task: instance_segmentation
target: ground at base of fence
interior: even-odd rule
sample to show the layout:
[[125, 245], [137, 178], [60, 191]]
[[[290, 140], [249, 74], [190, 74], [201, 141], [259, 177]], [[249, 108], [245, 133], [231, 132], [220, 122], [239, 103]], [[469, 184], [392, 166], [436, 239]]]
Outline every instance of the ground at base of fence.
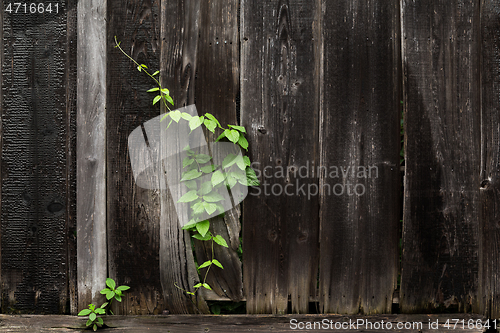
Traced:
[[[487, 321], [483, 316], [465, 314], [427, 315], [423, 314], [407, 315], [394, 315], [357, 316], [339, 315], [202, 315], [172, 315], [150, 316], [107, 316], [104, 321], [110, 327], [97, 332], [125, 332], [192, 333], [265, 332], [293, 332], [302, 331], [311, 332], [318, 331], [353, 332], [406, 332], [410, 333], [423, 332], [464, 332], [473, 333], [486, 331], [484, 325], [489, 323], [491, 327], [497, 322]], [[85, 319], [74, 316], [48, 315], [0, 315], [0, 332], [28, 332], [32, 333], [47, 332], [92, 332], [84, 330]]]

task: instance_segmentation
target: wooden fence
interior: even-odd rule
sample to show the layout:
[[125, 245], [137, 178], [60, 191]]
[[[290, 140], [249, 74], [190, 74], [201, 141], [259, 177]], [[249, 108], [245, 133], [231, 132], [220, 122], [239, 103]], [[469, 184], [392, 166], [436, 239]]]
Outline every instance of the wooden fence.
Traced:
[[[1, 275], [2, 313], [74, 313], [102, 297], [99, 293], [107, 276], [132, 287], [121, 304], [115, 304], [116, 314], [208, 313], [207, 300], [246, 300], [247, 313], [308, 313], [312, 301], [321, 313], [390, 313], [399, 293], [399, 310], [405, 314], [447, 311], [475, 312], [497, 319], [500, 315], [499, 193], [500, 159], [500, 2], [491, 0], [354, 1], [350, 0], [191, 0], [66, 0], [58, 3], [58, 13], [2, 12], [1, 59]], [[145, 190], [135, 185], [126, 142], [131, 131], [160, 113], [146, 92], [153, 83], [114, 47], [114, 35], [133, 58], [160, 72], [163, 85], [169, 88], [177, 106], [196, 104], [199, 113], [211, 113], [224, 123], [239, 123], [248, 129], [249, 151], [263, 185], [252, 190], [239, 209], [212, 223], [215, 232], [230, 241], [228, 249], [217, 248], [216, 255], [226, 269], [211, 270], [207, 280], [215, 291], [190, 298], [173, 284], [187, 290], [198, 281], [193, 255], [201, 262], [209, 250], [195, 240], [193, 254], [189, 233], [180, 229], [169, 191]], [[403, 196], [399, 156], [401, 99], [405, 123], [405, 159]], [[243, 264], [237, 258], [242, 232]]]

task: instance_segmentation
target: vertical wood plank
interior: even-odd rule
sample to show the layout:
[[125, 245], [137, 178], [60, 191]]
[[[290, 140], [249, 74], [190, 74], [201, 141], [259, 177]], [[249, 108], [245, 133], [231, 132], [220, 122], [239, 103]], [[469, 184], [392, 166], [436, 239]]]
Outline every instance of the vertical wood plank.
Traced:
[[500, 227], [498, 223], [500, 213], [499, 200], [500, 178], [499, 180], [500, 153], [498, 149], [500, 142], [500, 74], [500, 21], [498, 17], [500, 10], [500, 2], [491, 0], [482, 0], [481, 5], [481, 80], [482, 124], [481, 131], [482, 135], [481, 178], [481, 188], [480, 192], [482, 207], [480, 223], [481, 236], [480, 251], [479, 285], [480, 289], [478, 308], [473, 310], [490, 318], [500, 318], [500, 280], [498, 280], [500, 263], [499, 247], [500, 241]]
[[66, 226], [67, 248], [68, 264], [67, 268], [68, 272], [68, 293], [69, 313], [76, 315], [78, 311], [77, 274], [77, 242], [76, 233], [77, 229], [76, 216], [76, 195], [77, 191], [76, 172], [76, 139], [77, 91], [77, 0], [67, 0], [67, 18], [66, 22], [67, 26], [66, 51], [65, 85], [66, 91], [66, 188], [67, 197], [66, 206]]
[[[207, 2], [203, 0], [200, 4], [200, 20], [197, 43], [197, 52], [195, 68], [196, 75], [194, 85], [195, 102], [199, 115], [209, 113], [215, 116], [223, 126], [230, 124], [237, 124], [236, 109], [236, 99], [239, 92], [239, 63], [238, 12], [239, 0], [218, 0]], [[233, 209], [225, 214], [224, 220], [218, 217], [211, 219], [211, 232], [215, 235], [220, 235], [228, 242], [229, 248], [214, 246], [214, 257], [223, 265], [224, 269], [211, 268], [207, 277], [207, 282], [218, 295], [228, 297], [234, 301], [240, 301], [243, 297], [241, 263], [237, 253], [240, 243], [239, 239], [241, 227], [239, 219], [240, 211]], [[199, 264], [212, 258], [211, 243], [195, 240], [196, 258]], [[217, 138], [211, 133], [205, 130], [208, 143], [214, 142]], [[205, 274], [204, 269], [200, 273]]]
[[1, 248], [2, 312], [68, 313], [68, 304], [67, 202], [70, 198], [67, 189], [67, 126], [66, 90], [68, 66], [65, 54], [67, 47], [67, 3], [63, 2], [59, 4], [59, 11], [45, 14], [3, 13], [2, 84], [2, 123]]
[[128, 137], [132, 131], [160, 113], [158, 105], [152, 106], [153, 95], [145, 92], [156, 84], [147, 75], [138, 72], [134, 63], [115, 48], [114, 36], [116, 36], [122, 48], [138, 62], [144, 64], [154, 72], [160, 67], [160, 0], [135, 0], [126, 2], [115, 1], [109, 2], [107, 13], [108, 26], [107, 41], [109, 46], [107, 50], [107, 119], [107, 232], [109, 276], [120, 285], [124, 284], [131, 287], [121, 303], [115, 303], [113, 312], [125, 314], [161, 314], [163, 310], [163, 298], [159, 274], [160, 214], [159, 189], [145, 189], [137, 186], [134, 181], [128, 146]]
[[[175, 108], [180, 108], [184, 106], [194, 104], [194, 95], [199, 24], [200, 10], [200, 0], [190, 1], [179, 0], [175, 1], [161, 0], [161, 45], [160, 72], [162, 86], [168, 88], [175, 103]], [[166, 309], [173, 313], [209, 313], [208, 307], [200, 292], [193, 297], [189, 297], [182, 289], [192, 291], [194, 285], [199, 281], [195, 266], [191, 245], [191, 237], [188, 231], [182, 230], [179, 223], [172, 198], [169, 191], [162, 191], [160, 199], [161, 212], [160, 217], [160, 275]], [[176, 149], [163, 143], [161, 149]]]
[[[247, 299], [247, 313], [287, 313], [289, 294], [293, 313], [307, 313], [309, 296], [316, 294], [316, 283], [318, 251], [318, 178], [311, 174], [311, 165], [318, 165], [319, 157], [319, 71], [319, 27], [317, 23], [320, 10], [318, 1], [241, 1], [241, 112], [242, 124], [247, 128], [250, 145], [250, 157], [260, 176], [261, 188], [251, 190], [243, 205], [244, 287]], [[317, 191], [310, 196], [302, 192], [303, 188]], [[308, 174], [300, 173], [300, 168], [309, 168]]]
[[320, 184], [322, 190], [320, 218], [320, 286], [319, 295], [320, 311], [327, 313], [390, 313], [392, 305], [392, 298], [397, 282], [398, 234], [400, 179], [398, 151], [400, 147], [399, 126], [399, 89], [398, 85], [399, 49], [399, 14], [397, 2], [373, 0], [360, 2], [344, 0], [340, 1], [323, 1], [322, 33], [323, 67], [321, 89], [321, 166], [325, 168], [321, 173]]
[[106, 231], [106, 79], [106, 18], [107, 0], [89, 0], [87, 1], [78, 1], [78, 28], [77, 109], [77, 229], [78, 291], [78, 310], [85, 308], [91, 303], [100, 301], [102, 296], [99, 292], [104, 287], [107, 274]]
[[479, 192], [480, 186], [481, 130], [479, 78], [479, 1], [405, 1], [402, 5], [404, 84], [404, 100], [406, 131], [406, 162], [403, 246], [400, 307], [403, 312], [426, 312], [446, 308], [462, 312], [469, 311], [477, 296], [478, 262], [478, 221], [480, 210]]

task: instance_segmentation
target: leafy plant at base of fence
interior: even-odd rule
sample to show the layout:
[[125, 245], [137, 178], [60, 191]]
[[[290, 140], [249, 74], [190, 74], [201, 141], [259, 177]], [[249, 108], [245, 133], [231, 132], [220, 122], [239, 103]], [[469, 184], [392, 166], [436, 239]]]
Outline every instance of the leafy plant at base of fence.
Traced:
[[78, 316], [89, 316], [89, 317], [86, 323], [86, 327], [92, 327], [93, 330], [96, 331], [98, 327], [102, 327], [104, 323], [103, 319], [97, 315], [106, 315], [106, 310], [107, 308], [112, 315], [114, 313], [109, 309], [114, 298], [115, 299], [120, 302], [124, 291], [125, 291], [131, 288], [127, 286], [122, 286], [116, 287], [116, 284], [114, 280], [110, 278], [107, 278], [106, 281], [107, 288], [102, 289], [100, 292], [101, 294], [106, 295], [107, 302], [103, 303], [100, 307], [96, 308], [95, 304], [89, 304], [88, 309], [84, 309], [78, 313]]
[[[228, 154], [224, 159], [221, 165], [213, 165], [211, 156], [204, 154], [196, 154], [188, 145], [184, 149], [187, 155], [183, 162], [183, 172], [180, 180], [190, 190], [181, 197], [178, 202], [190, 204], [191, 214], [191, 219], [182, 229], [189, 230], [193, 233], [192, 237], [199, 240], [211, 242], [211, 260], [206, 261], [197, 267], [199, 275], [201, 269], [207, 269], [201, 282], [193, 286], [194, 292], [184, 290], [175, 284], [176, 287], [193, 296], [201, 287], [212, 290], [206, 281], [210, 268], [214, 265], [223, 269], [223, 265], [214, 257], [214, 243], [224, 247], [228, 247], [226, 240], [221, 235], [214, 235], [209, 231], [210, 223], [207, 218], [200, 221], [200, 217], [206, 212], [209, 216], [218, 211], [220, 216], [224, 214], [225, 209], [220, 202], [225, 199], [216, 190], [225, 185], [229, 191], [238, 183], [245, 186], [256, 186], [260, 185], [255, 172], [251, 167], [250, 158], [237, 154]], [[136, 65], [139, 72], [144, 72], [155, 81], [156, 87], [151, 88], [147, 92], [159, 93], [153, 99], [153, 106], [161, 100], [168, 111], [162, 116], [161, 121], [171, 118], [167, 128], [174, 122], [187, 121], [191, 132], [201, 126], [205, 126], [207, 130], [214, 134], [218, 128], [221, 132], [215, 142], [226, 140], [247, 151], [249, 145], [245, 136], [246, 130], [243, 126], [229, 125], [225, 129], [212, 114], [206, 113], [201, 116], [193, 116], [188, 113], [170, 109], [169, 104], [174, 105], [168, 89], [162, 87], [157, 76], [159, 71], [150, 74], [146, 65], [140, 64], [127, 54], [121, 47], [115, 36], [115, 46]], [[199, 180], [202, 174], [213, 173], [210, 180], [203, 183]]]

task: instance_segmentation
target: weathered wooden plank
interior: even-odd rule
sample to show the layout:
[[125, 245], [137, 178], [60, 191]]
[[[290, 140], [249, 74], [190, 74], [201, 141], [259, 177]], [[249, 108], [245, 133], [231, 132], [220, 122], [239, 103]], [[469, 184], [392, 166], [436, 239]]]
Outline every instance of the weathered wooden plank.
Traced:
[[[323, 320], [327, 321], [329, 329], [333, 324], [331, 331], [346, 332], [360, 331], [367, 332], [408, 332], [412, 333], [423, 332], [484, 332], [475, 324], [485, 323], [487, 319], [479, 315], [461, 314], [449, 314], [445, 315], [403, 315], [369, 316], [313, 315], [293, 315], [281, 316], [259, 315], [220, 315], [216, 316], [182, 315], [156, 316], [104, 316], [105, 323], [114, 331], [121, 332], [151, 332], [155, 333], [172, 332], [178, 333], [231, 332], [239, 333], [246, 332], [295, 332], [300, 330], [299, 325], [305, 328], [308, 322], [313, 327], [315, 322], [317, 331]], [[80, 332], [85, 324], [85, 318], [71, 316], [14, 316], [0, 315], [0, 324], [3, 332], [68, 332], [68, 329]], [[349, 328], [350, 320], [355, 326], [358, 320], [360, 325]], [[406, 325], [406, 329], [398, 329], [398, 324], [403, 327]], [[454, 330], [454, 320], [458, 321], [457, 326]], [[451, 329], [446, 326], [447, 320], [451, 325]], [[339, 326], [339, 329], [335, 329], [335, 325]], [[388, 325], [393, 329], [387, 329]]]
[[398, 152], [400, 147], [398, 70], [399, 62], [399, 16], [398, 2], [372, 0], [363, 2], [343, 1], [323, 1], [322, 33], [323, 67], [321, 90], [321, 166], [325, 168], [321, 173], [320, 184], [322, 190], [320, 218], [320, 311], [327, 313], [387, 313], [391, 311], [393, 294], [397, 283], [398, 229], [399, 211], [400, 178]]
[[76, 133], [77, 97], [76, 99], [77, 87], [77, 0], [68, 0], [66, 13], [67, 19], [66, 23], [67, 27], [66, 50], [66, 70], [65, 77], [66, 99], [66, 189], [67, 196], [66, 207], [66, 231], [68, 260], [68, 292], [69, 308], [65, 310], [72, 314], [77, 314], [78, 310], [77, 277], [77, 243], [76, 232], [77, 228], [76, 219], [76, 189], [77, 185], [76, 178]]
[[58, 12], [46, 13], [25, 14], [22, 8], [16, 13], [3, 13], [3, 47], [2, 75], [3, 79], [2, 122], [2, 203], [1, 207], [2, 283], [2, 312], [66, 313], [68, 296], [67, 217], [66, 204], [68, 199], [67, 184], [67, 126], [68, 116], [66, 106], [67, 63], [65, 54], [67, 39], [66, 2], [59, 3]]
[[499, 172], [500, 156], [498, 149], [500, 142], [500, 130], [499, 126], [500, 116], [500, 75], [500, 23], [498, 16], [500, 5], [497, 1], [483, 0], [481, 4], [481, 92], [482, 125], [481, 130], [482, 137], [481, 174], [481, 188], [480, 192], [482, 207], [480, 222], [481, 237], [480, 250], [479, 286], [480, 290], [478, 308], [473, 310], [493, 318], [500, 318], [500, 280], [498, 280], [500, 263], [499, 249], [500, 239], [500, 227], [498, 223], [500, 213], [498, 203], [500, 184]]
[[77, 11], [78, 19], [78, 63], [77, 74], [78, 78], [77, 93], [77, 210], [78, 311], [85, 308], [91, 303], [100, 301], [102, 296], [99, 292], [104, 287], [107, 274], [106, 233], [106, 87], [106, 0], [78, 1]]
[[[152, 106], [153, 95], [145, 92], [155, 84], [146, 74], [137, 72], [136, 65], [121, 53], [118, 49], [108, 48], [107, 65], [107, 119], [107, 231], [109, 276], [119, 284], [124, 284], [131, 287], [121, 303], [114, 303], [117, 314], [157, 314], [163, 312], [163, 298], [159, 270], [160, 224], [160, 214], [159, 189], [154, 186], [147, 188], [140, 187], [134, 182], [128, 144], [128, 137], [132, 131], [160, 113], [158, 105]], [[114, 45], [114, 35], [121, 43], [121, 47], [136, 60], [154, 71], [160, 68], [160, 26], [159, 22], [160, 4], [158, 0], [137, 0], [128, 2], [126, 6], [117, 0], [108, 2], [107, 15], [108, 25], [107, 41]]]
[[[256, 162], [255, 167], [260, 174], [261, 186], [257, 189], [251, 189], [249, 197], [244, 202], [243, 217], [244, 289], [247, 297], [247, 313], [286, 313], [290, 294], [293, 313], [304, 313], [308, 311], [308, 301], [311, 294], [315, 295], [318, 258], [318, 177], [311, 171], [312, 165], [317, 166], [319, 159], [319, 61], [321, 57], [319, 47], [319, 28], [320, 3], [315, 1], [241, 1], [241, 113], [242, 123], [248, 130], [251, 160]], [[300, 173], [304, 168], [309, 171]]]
[[404, 312], [423, 312], [447, 308], [468, 312], [477, 296], [478, 278], [478, 222], [480, 210], [480, 171], [481, 145], [479, 73], [479, 1], [402, 1], [402, 8], [404, 83], [404, 100], [406, 131], [406, 161], [403, 245], [400, 309]]
[[[194, 104], [194, 87], [196, 72], [196, 59], [197, 53], [200, 1], [185, 1], [181, 0], [173, 1], [161, 0], [161, 44], [160, 73], [162, 86], [168, 88], [177, 108]], [[181, 230], [170, 191], [165, 190], [161, 192], [160, 203], [161, 208], [160, 219], [160, 276], [166, 309], [175, 314], [198, 313], [209, 313], [209, 310], [200, 292], [193, 297], [189, 297], [183, 290], [192, 291], [194, 286], [199, 280], [196, 270], [191, 245], [191, 237], [188, 231]], [[166, 156], [167, 150], [181, 151], [183, 147], [177, 147], [169, 143], [161, 142], [162, 156]], [[164, 105], [161, 109], [164, 113]]]
[[[238, 13], [239, 0], [217, 0], [208, 2], [204, 1], [200, 2], [200, 13], [196, 62], [193, 69], [196, 73], [193, 92], [195, 96], [197, 110], [200, 115], [207, 113], [213, 114], [224, 127], [228, 124], [237, 124], [236, 109], [236, 100], [239, 89], [239, 58]], [[220, 235], [228, 242], [229, 248], [214, 246], [214, 257], [223, 265], [224, 269], [211, 268], [207, 277], [207, 282], [219, 296], [226, 296], [235, 301], [240, 301], [243, 297], [241, 263], [237, 253], [240, 243], [240, 235], [241, 225], [239, 219], [240, 211], [234, 209], [225, 214], [224, 220], [217, 217], [211, 219], [211, 232], [215, 235]], [[199, 264], [212, 258], [211, 243], [195, 240], [196, 257]], [[212, 133], [206, 131], [208, 143], [214, 142], [216, 138]], [[201, 274], [206, 272], [202, 269]]]

